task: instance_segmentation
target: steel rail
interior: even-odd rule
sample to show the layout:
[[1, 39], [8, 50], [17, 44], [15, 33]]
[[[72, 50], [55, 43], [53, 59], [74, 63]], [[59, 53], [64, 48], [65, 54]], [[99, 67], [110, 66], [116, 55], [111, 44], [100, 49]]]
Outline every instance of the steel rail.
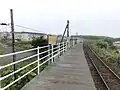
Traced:
[[89, 47], [92, 52], [98, 59], [99, 61], [100, 59], [100, 61], [108, 70], [120, 80], [120, 78], [109, 66], [103, 62], [99, 56], [94, 52], [96, 51], [94, 51]]
[[102, 81], [107, 89], [107, 90], [111, 90], [110, 89], [103, 77], [97, 67], [93, 60], [89, 55], [87, 51], [86, 53], [93, 66], [100, 77]]
[[[104, 63], [101, 59], [91, 47], [87, 45], [88, 49], [92, 52], [90, 53], [94, 53], [93, 54], [97, 59], [98, 60], [102, 63], [103, 67], [104, 65], [106, 69], [110, 71], [111, 74], [119, 80], [120, 80], [120, 78], [108, 65]], [[99, 74], [102, 79], [108, 90], [110, 90], [110, 88], [108, 84], [110, 84], [104, 80], [106, 79], [104, 78], [103, 77], [98, 68], [93, 59], [92, 57], [91, 59], [88, 53], [87, 51], [87, 55], [88, 54], [89, 58], [96, 69], [98, 73], [99, 73], [101, 74]]]

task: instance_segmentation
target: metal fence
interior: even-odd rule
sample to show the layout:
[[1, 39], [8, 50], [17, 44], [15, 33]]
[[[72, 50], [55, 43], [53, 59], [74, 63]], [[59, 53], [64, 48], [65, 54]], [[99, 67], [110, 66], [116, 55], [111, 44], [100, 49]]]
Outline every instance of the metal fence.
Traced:
[[39, 47], [27, 50], [17, 52], [3, 55], [0, 55], [0, 58], [7, 57], [7, 56], [11, 56], [24, 53], [32, 51], [35, 51], [35, 54], [28, 57], [26, 57], [22, 59], [16, 61], [0, 67], [0, 70], [6, 70], [5, 68], [12, 66], [18, 65], [17, 64], [28, 60], [32, 58], [36, 57], [35, 60], [30, 61], [30, 63], [25, 65], [24, 66], [20, 68], [15, 70], [16, 71], [10, 72], [9, 73], [5, 75], [1, 75], [0, 80], [1, 83], [4, 79], [11, 77], [13, 74], [13, 76], [18, 73], [22, 71], [23, 70], [24, 70], [30, 66], [35, 64], [34, 68], [33, 66], [32, 69], [28, 71], [19, 77], [15, 78], [17, 79], [14, 78], [14, 80], [9, 82], [7, 85], [3, 86], [0, 87], [0, 90], [4, 90], [7, 89], [20, 80], [35, 70], [37, 70], [37, 74], [39, 75], [40, 71], [40, 66], [41, 66], [47, 63], [48, 64], [52, 63], [54, 62], [54, 58], [57, 57], [58, 57], [64, 53], [66, 50], [67, 52], [68, 47], [69, 47], [71, 46], [67, 43], [69, 42], [64, 42], [62, 43], [54, 44], [41, 47]]

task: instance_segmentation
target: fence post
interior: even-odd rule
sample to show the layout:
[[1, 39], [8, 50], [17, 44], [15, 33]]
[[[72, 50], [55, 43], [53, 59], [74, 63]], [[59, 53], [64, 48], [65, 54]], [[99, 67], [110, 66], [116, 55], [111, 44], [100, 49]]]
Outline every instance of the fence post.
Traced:
[[54, 57], [53, 50], [53, 44], [50, 45], [52, 45], [52, 64], [54, 60], [53, 59], [54, 59], [53, 55]]
[[58, 49], [57, 47], [58, 53], [58, 59], [59, 57], [59, 42], [57, 45]]
[[64, 43], [62, 43], [62, 55], [64, 52]]
[[61, 48], [60, 44], [59, 42], [59, 57], [61, 53], [60, 49], [61, 50], [60, 46]]
[[39, 58], [40, 60], [39, 53], [39, 45], [37, 48], [37, 52], [38, 56], [37, 54], [38, 66], [38, 76], [39, 74], [39, 70], [40, 72], [39, 65]]
[[[50, 48], [50, 43], [48, 46], [48, 59], [50, 59], [51, 54], [50, 56], [51, 49]], [[51, 63], [51, 60], [49, 60], [49, 64]]]
[[66, 52], [66, 42], [64, 42], [64, 52]]
[[68, 48], [68, 43], [66, 41], [66, 52]]

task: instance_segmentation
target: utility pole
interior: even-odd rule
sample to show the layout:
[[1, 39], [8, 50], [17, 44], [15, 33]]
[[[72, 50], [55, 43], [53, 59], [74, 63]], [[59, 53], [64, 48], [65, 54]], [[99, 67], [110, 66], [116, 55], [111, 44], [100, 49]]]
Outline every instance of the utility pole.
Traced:
[[[10, 13], [11, 23], [11, 28], [12, 40], [12, 51], [14, 54], [15, 50], [15, 41], [14, 30], [14, 26], [13, 13], [13, 9], [10, 9]], [[16, 60], [16, 55], [13, 55], [13, 62], [17, 61]], [[13, 68], [13, 70], [16, 71], [16, 65], [14, 63]], [[0, 25], [6, 25], [6, 26], [10, 24], [2, 23], [0, 23]], [[16, 74], [14, 74], [14, 80], [18, 79], [17, 78]]]
[[[10, 9], [11, 22], [11, 28], [12, 40], [12, 51], [14, 54], [15, 50], [15, 41], [14, 30], [14, 26], [13, 13], [13, 9]], [[14, 59], [16, 59], [16, 55], [13, 55], [13, 62], [17, 61]], [[13, 67], [14, 71], [16, 71], [16, 67], [15, 63]], [[16, 74], [14, 74], [14, 79], [17, 79]]]
[[69, 36], [69, 20], [67, 20], [67, 24], [65, 28], [64, 32], [62, 36], [61, 42], [63, 42], [64, 37], [67, 30], [67, 39]]
[[67, 39], [69, 36], [69, 20], [67, 20]]

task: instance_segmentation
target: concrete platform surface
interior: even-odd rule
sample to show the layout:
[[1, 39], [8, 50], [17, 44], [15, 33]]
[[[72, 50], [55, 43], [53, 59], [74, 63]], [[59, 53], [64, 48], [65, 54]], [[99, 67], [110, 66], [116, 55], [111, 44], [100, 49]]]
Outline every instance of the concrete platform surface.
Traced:
[[88, 67], [84, 54], [83, 50], [83, 46], [84, 45], [80, 44], [73, 47], [73, 48], [67, 51], [64, 55], [60, 57], [60, 59], [56, 61], [57, 62], [49, 66], [41, 73], [32, 80], [21, 89], [24, 90], [96, 90], [93, 80]]

